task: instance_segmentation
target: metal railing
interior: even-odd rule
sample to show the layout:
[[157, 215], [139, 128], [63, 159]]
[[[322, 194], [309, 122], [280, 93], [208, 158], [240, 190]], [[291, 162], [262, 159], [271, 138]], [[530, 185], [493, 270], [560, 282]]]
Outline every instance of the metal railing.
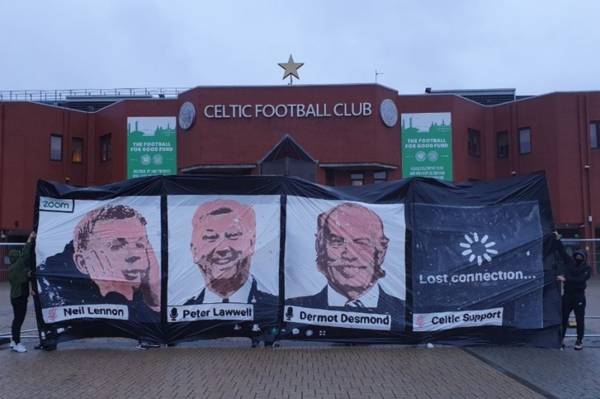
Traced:
[[[39, 338], [38, 331], [37, 327], [32, 329], [22, 329], [21, 332], [21, 338]], [[0, 333], [0, 339], [5, 338], [10, 338], [12, 334], [10, 330], [7, 331], [1, 332]]]
[[183, 92], [190, 89], [186, 87], [173, 87], [171, 88], [125, 88], [103, 89], [67, 89], [45, 90], [0, 90], [0, 101], [24, 101], [47, 102], [71, 101], [110, 98], [125, 98], [129, 97], [138, 98], [176, 98]]
[[[591, 333], [585, 332], [584, 336], [590, 338], [599, 338], [600, 334], [596, 333]], [[595, 320], [600, 319], [600, 316], [585, 316], [585, 321], [591, 320]], [[577, 334], [569, 333], [568, 333], [564, 336], [570, 338], [577, 337]], [[574, 316], [569, 318], [570, 321], [574, 320]], [[569, 324], [569, 328], [576, 328], [570, 324]], [[587, 323], [585, 323], [586, 325], [587, 327]]]

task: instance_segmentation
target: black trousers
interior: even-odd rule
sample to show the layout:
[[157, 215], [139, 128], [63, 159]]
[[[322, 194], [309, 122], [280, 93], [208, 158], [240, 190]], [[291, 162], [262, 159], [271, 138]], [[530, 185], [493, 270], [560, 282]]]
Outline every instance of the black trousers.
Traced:
[[574, 311], [577, 325], [577, 340], [583, 340], [584, 334], [584, 323], [586, 302], [585, 293], [564, 293], [562, 297], [562, 337], [564, 338], [568, 324], [569, 317], [571, 312]]
[[24, 321], [27, 310], [28, 296], [22, 296], [17, 298], [11, 298], [11, 304], [13, 308], [14, 316], [12, 324], [12, 338], [15, 343], [20, 343], [21, 328]]

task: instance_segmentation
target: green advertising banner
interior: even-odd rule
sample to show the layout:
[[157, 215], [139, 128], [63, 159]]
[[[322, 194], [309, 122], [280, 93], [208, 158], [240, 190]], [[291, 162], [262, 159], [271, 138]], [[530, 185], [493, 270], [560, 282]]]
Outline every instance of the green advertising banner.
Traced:
[[402, 114], [401, 119], [402, 170], [402, 177], [408, 177], [421, 176], [453, 181], [452, 142], [451, 112], [442, 113], [424, 113]]
[[176, 117], [127, 117], [127, 177], [132, 178], [156, 175], [170, 175], [177, 174]]

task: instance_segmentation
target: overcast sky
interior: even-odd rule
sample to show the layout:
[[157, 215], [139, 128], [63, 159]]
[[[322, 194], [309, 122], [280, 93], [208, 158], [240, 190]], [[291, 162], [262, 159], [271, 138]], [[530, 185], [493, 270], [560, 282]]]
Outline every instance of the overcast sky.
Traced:
[[284, 85], [283, 71], [276, 63], [286, 62], [291, 52], [296, 62], [304, 62], [298, 84], [370, 83], [375, 81], [375, 70], [382, 72], [377, 81], [403, 94], [422, 93], [426, 87], [439, 89], [516, 88], [518, 94], [538, 94], [555, 91], [600, 90], [600, 1], [462, 1], [378, 1], [372, 0], [226, 1], [108, 0], [96, 1], [0, 0], [0, 90], [15, 89], [117, 88], [122, 87], [188, 87], [209, 85]]

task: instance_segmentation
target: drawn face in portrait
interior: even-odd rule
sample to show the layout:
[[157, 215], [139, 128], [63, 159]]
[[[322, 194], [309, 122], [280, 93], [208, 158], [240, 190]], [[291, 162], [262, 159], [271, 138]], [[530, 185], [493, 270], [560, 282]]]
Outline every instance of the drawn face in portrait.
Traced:
[[383, 233], [383, 225], [379, 217], [373, 212], [359, 205], [346, 203], [338, 206], [319, 216], [317, 238], [316, 242], [317, 260], [319, 271], [325, 275], [331, 287], [348, 298], [353, 299], [357, 298], [375, 284], [377, 280], [385, 276], [385, 272], [381, 268], [387, 248], [388, 240]]
[[202, 205], [196, 210], [193, 220], [193, 227], [191, 249], [194, 263], [198, 265], [206, 284], [207, 288], [224, 298], [228, 297], [242, 286], [248, 279], [250, 272], [251, 258], [254, 252], [256, 229], [255, 213], [251, 207], [232, 200], [215, 200]]
[[75, 231], [74, 248], [74, 262], [81, 273], [89, 275], [104, 296], [111, 292], [119, 293], [129, 301], [133, 300], [134, 293], [140, 290], [144, 292], [146, 301], [150, 307], [158, 307], [159, 283], [160, 283], [159, 266], [147, 236], [144, 219], [131, 208], [120, 206], [90, 212], [78, 225]]

